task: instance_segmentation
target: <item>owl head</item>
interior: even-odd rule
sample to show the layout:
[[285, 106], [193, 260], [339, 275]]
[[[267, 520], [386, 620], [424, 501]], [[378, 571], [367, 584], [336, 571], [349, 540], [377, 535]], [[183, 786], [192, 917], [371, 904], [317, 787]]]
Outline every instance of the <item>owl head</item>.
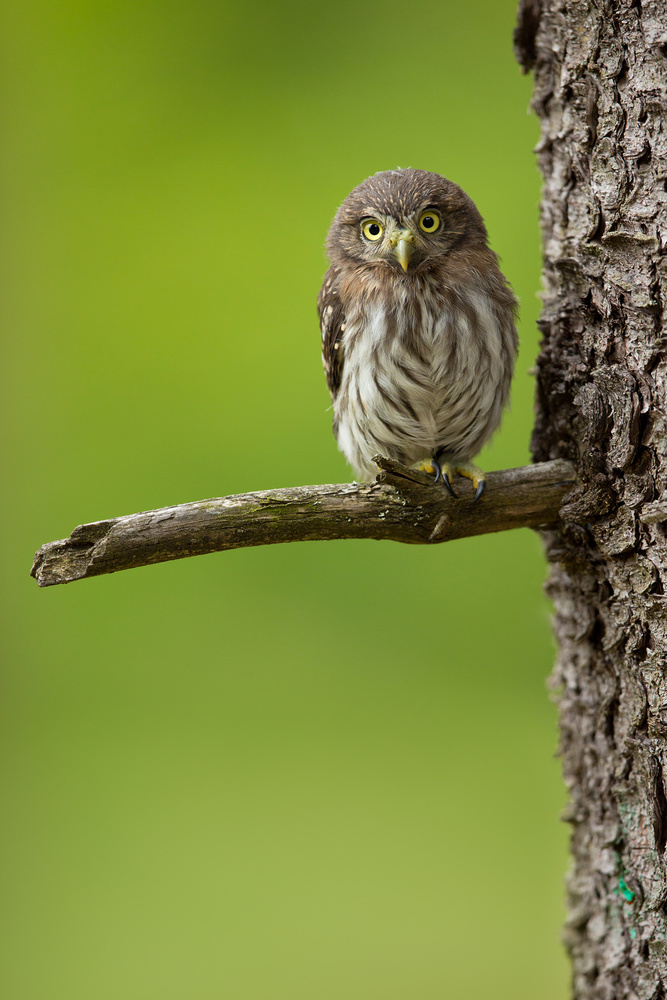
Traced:
[[377, 173], [361, 183], [348, 195], [335, 216], [327, 238], [327, 250], [333, 265], [369, 265], [409, 276], [440, 266], [447, 255], [465, 244], [478, 248], [487, 245], [487, 233], [481, 216], [473, 202], [460, 187], [438, 174], [416, 169], [397, 169]]

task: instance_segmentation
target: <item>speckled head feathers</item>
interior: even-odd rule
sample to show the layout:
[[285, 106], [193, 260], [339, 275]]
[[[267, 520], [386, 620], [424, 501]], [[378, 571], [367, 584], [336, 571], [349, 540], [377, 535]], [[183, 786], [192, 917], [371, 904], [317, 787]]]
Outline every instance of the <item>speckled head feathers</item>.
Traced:
[[487, 235], [483, 220], [473, 201], [458, 185], [435, 173], [418, 169], [397, 169], [380, 172], [366, 179], [347, 196], [334, 217], [327, 239], [327, 250], [331, 260], [340, 259], [341, 255], [358, 259], [378, 261], [378, 255], [370, 252], [359, 234], [360, 223], [366, 218], [391, 219], [402, 225], [415, 226], [419, 214], [428, 208], [437, 209], [443, 224], [420, 249], [415, 258], [415, 263], [428, 257], [440, 257], [465, 238], [485, 247]]

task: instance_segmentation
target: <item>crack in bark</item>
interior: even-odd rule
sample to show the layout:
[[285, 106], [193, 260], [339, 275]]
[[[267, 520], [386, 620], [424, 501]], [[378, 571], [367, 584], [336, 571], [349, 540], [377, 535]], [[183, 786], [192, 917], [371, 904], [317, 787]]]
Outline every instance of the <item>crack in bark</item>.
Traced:
[[656, 848], [660, 856], [664, 854], [667, 841], [667, 798], [665, 794], [663, 775], [659, 761], [656, 761], [656, 772], [654, 806], [654, 833], [656, 844]]

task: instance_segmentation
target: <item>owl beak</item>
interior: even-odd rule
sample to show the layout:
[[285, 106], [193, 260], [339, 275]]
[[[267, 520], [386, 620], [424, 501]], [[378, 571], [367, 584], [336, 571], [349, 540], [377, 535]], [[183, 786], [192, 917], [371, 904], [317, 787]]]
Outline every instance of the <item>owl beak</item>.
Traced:
[[397, 229], [391, 234], [390, 243], [394, 253], [404, 271], [407, 271], [410, 259], [414, 249], [414, 235], [410, 229]]

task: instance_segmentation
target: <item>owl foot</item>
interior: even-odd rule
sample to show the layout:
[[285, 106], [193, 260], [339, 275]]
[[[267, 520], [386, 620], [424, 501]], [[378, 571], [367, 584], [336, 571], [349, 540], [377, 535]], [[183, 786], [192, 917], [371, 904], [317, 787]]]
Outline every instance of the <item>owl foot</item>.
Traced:
[[437, 483], [441, 476], [441, 467], [438, 461], [433, 458], [425, 459], [412, 466], [416, 470], [428, 472], [434, 474], [434, 483]]
[[441, 468], [441, 472], [443, 483], [452, 495], [455, 495], [452, 486], [452, 479], [454, 474], [458, 474], [471, 480], [476, 491], [473, 502], [476, 502], [481, 496], [484, 491], [486, 482], [484, 473], [478, 467], [471, 463], [461, 464], [451, 464], [443, 461]]

